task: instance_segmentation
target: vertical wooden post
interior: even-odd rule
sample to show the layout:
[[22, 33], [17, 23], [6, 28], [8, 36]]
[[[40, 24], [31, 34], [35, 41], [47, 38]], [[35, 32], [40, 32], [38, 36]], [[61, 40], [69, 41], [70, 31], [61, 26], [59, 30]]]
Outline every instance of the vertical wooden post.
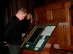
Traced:
[[[71, 46], [71, 37], [70, 26], [71, 26], [70, 23], [70, 14], [69, 10], [70, 6], [70, 2], [65, 2], [65, 15], [66, 19], [65, 17], [66, 27], [66, 37], [65, 35], [66, 39], [66, 43], [65, 41], [66, 45], [65, 43], [67, 49], [68, 48]], [[67, 53], [70, 54], [72, 53]]]

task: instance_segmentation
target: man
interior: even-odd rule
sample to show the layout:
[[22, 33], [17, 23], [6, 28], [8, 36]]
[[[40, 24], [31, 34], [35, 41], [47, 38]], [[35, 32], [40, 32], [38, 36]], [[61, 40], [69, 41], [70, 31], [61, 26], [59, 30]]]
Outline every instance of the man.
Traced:
[[[22, 31], [21, 22], [24, 18], [25, 20], [25, 18], [27, 15], [27, 11], [23, 8], [22, 8], [18, 10], [18, 12], [9, 19], [6, 31], [5, 32], [5, 39], [8, 43], [8, 46], [10, 54], [19, 54], [19, 49], [20, 51], [19, 45], [21, 45], [22, 41], [22, 35], [21, 37]], [[26, 17], [27, 21], [29, 20], [27, 19]], [[29, 21], [28, 23], [30, 23]], [[26, 24], [26, 23], [25, 22], [25, 24]]]

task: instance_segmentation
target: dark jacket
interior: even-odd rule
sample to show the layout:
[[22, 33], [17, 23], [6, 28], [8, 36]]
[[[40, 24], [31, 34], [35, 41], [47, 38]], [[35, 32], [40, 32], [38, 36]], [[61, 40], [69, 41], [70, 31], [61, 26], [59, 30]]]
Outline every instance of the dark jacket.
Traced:
[[[22, 25], [20, 20], [14, 15], [9, 19], [9, 21], [7, 25], [4, 36], [5, 36], [5, 39], [8, 43], [13, 44], [21, 44], [22, 42], [22, 35], [21, 37], [22, 31], [22, 26], [20, 25]], [[25, 24], [27, 24], [26, 22], [24, 25], [27, 26]], [[26, 20], [25, 19], [25, 21], [26, 21]], [[25, 27], [25, 29], [26, 29], [26, 28]]]

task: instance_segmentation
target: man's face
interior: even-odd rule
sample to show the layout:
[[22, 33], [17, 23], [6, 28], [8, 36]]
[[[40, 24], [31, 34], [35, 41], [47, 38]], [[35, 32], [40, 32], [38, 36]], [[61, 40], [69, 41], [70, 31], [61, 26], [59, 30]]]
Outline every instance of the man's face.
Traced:
[[22, 20], [26, 17], [27, 13], [21, 12], [23, 11], [18, 11], [16, 14], [17, 18], [21, 21]]
[[21, 16], [21, 20], [22, 20], [26, 17], [27, 13], [22, 13]]

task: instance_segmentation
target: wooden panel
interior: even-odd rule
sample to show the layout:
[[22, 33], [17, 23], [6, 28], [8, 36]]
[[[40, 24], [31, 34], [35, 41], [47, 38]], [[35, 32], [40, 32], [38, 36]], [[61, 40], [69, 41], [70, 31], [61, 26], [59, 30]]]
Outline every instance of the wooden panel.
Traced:
[[48, 21], [52, 21], [53, 20], [52, 11], [53, 10], [47, 10], [47, 19]]
[[66, 25], [66, 46], [69, 47], [71, 46], [71, 38], [70, 38], [71, 36], [70, 27], [71, 29], [70, 25], [71, 27], [70, 22], [70, 20], [71, 18], [69, 14], [70, 14], [69, 8], [70, 6], [70, 2], [66, 2], [65, 5], [65, 15], [66, 19], [65, 17]]
[[61, 22], [65, 22], [65, 13], [64, 8], [60, 9], [50, 9], [52, 10], [47, 9], [47, 20], [50, 21], [56, 21]]
[[[56, 2], [56, 3], [49, 4], [47, 5], [47, 12], [48, 12], [48, 14], [47, 17], [53, 21], [58, 21], [58, 22], [65, 22], [65, 11], [64, 11], [64, 2]], [[49, 12], [48, 11], [49, 11]], [[51, 15], [50, 14], [51, 14]], [[50, 17], [49, 17], [50, 16]]]
[[71, 32], [71, 43], [73, 46], [73, 27], [72, 25]]
[[47, 11], [46, 7], [38, 7], [40, 8], [36, 8], [36, 12], [38, 21], [37, 24], [46, 24], [48, 22], [46, 18], [47, 16]]
[[53, 15], [52, 13], [53, 19], [55, 22], [56, 20], [60, 22], [65, 22], [65, 13], [64, 9], [54, 9], [56, 10], [52, 10]]
[[[63, 3], [61, 2], [57, 3], [54, 3], [43, 6], [36, 8], [35, 7], [37, 16], [38, 22], [36, 23], [41, 24], [43, 24], [44, 22], [44, 24], [49, 22], [50, 21], [65, 22], [65, 8], [64, 10], [65, 6], [64, 8], [64, 1]], [[41, 21], [40, 22], [40, 20], [41, 20]]]
[[66, 35], [65, 30], [65, 25], [64, 27], [63, 23], [59, 23], [58, 25], [57, 32], [58, 30], [57, 35], [58, 33], [57, 37], [57, 41], [58, 39], [57, 44], [59, 44], [60, 47], [64, 47], [65, 43], [65, 33]]
[[60, 9], [64, 8], [64, 2], [54, 2], [56, 3], [52, 3], [47, 5], [48, 7], [48, 9]]

